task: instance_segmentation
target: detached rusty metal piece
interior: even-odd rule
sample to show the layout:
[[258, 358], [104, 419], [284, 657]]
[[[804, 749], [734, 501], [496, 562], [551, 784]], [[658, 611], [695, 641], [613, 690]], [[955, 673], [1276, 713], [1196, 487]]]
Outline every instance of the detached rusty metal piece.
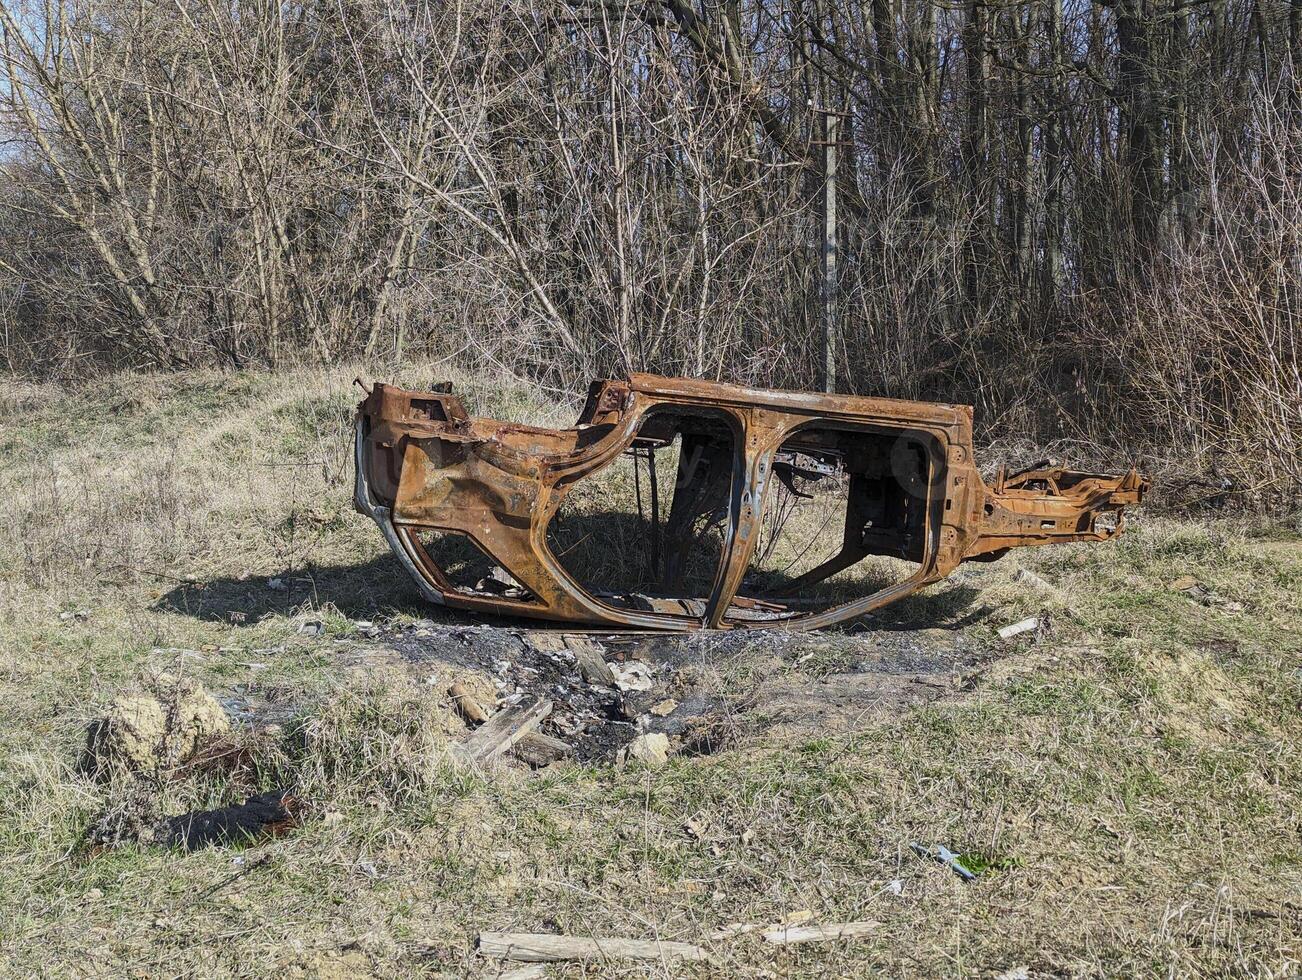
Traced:
[[[999, 476], [989, 488], [973, 465], [971, 406], [763, 390], [635, 373], [626, 381], [596, 381], [574, 428], [537, 428], [468, 415], [461, 399], [449, 391], [412, 391], [378, 383], [357, 410], [355, 506], [376, 521], [391, 548], [428, 601], [469, 610], [620, 628], [682, 630], [769, 626], [816, 629], [868, 613], [941, 579], [965, 560], [994, 560], [1011, 548], [1077, 541], [1107, 541], [1122, 531], [1124, 506], [1140, 503], [1149, 484], [1134, 469], [1120, 477], [1048, 467]], [[845, 491], [844, 513], [821, 536], [834, 553], [791, 579], [757, 570], [757, 542], [777, 526], [764, 509], [811, 498], [821, 480]], [[568, 494], [622, 457], [632, 457], [639, 517], [588, 517], [583, 536], [560, 548], [553, 525]], [[652, 587], [625, 590], [584, 582], [564, 561], [580, 545], [623, 564], [646, 562]], [[862, 594], [846, 596], [841, 575], [871, 556], [903, 569], [896, 579]], [[676, 461], [673, 480], [657, 481], [656, 455]], [[809, 595], [839, 581], [826, 608], [813, 609]], [[650, 517], [642, 517], [643, 486], [650, 497]], [[622, 535], [618, 549], [602, 536]], [[628, 551], [630, 527], [639, 547]]]

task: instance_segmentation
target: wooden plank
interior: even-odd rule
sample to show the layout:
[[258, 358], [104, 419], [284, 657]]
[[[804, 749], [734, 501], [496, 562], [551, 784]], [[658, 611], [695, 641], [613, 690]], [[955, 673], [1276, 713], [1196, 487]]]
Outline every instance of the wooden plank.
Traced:
[[881, 924], [875, 921], [868, 920], [856, 922], [834, 923], [811, 926], [780, 926], [764, 931], [763, 937], [769, 944], [788, 945], [815, 942], [821, 942], [860, 938], [874, 932]]
[[576, 751], [574, 747], [565, 741], [534, 731], [525, 734], [512, 748], [512, 755], [533, 767], [542, 767], [565, 758], [573, 757]]
[[462, 750], [471, 761], [481, 764], [491, 761], [508, 750], [549, 715], [554, 704], [550, 699], [539, 698], [533, 701], [500, 710], [472, 734], [462, 746]]
[[788, 914], [779, 922], [770, 924], [748, 923], [732, 923], [712, 932], [708, 937], [713, 940], [720, 940], [764, 930], [774, 932], [781, 930], [787, 930], [805, 923], [814, 918], [814, 913], [806, 908]]
[[542, 963], [533, 963], [496, 974], [494, 980], [543, 980], [548, 974], [548, 967]]
[[545, 934], [484, 932], [479, 935], [479, 952], [488, 956], [528, 962], [554, 962], [570, 960], [609, 959], [647, 959], [660, 960], [670, 958], [701, 960], [707, 956], [702, 948], [688, 943], [650, 940], [580, 937]]
[[567, 635], [566, 640], [567, 648], [575, 655], [581, 676], [589, 684], [614, 687], [616, 678], [604, 657], [604, 648], [594, 641], [583, 637]]

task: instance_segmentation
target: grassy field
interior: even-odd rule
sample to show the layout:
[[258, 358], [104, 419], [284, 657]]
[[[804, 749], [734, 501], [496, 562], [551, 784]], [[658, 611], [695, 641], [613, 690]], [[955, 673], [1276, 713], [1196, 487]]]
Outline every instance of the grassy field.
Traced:
[[[342, 668], [298, 628], [306, 615], [323, 621], [327, 636], [349, 634], [357, 620], [427, 616], [385, 553], [377, 530], [350, 509], [351, 372], [123, 377], [76, 389], [0, 380], [0, 974], [19, 976], [497, 976], [473, 946], [480, 930], [548, 931], [703, 942], [709, 962], [554, 966], [551, 976], [993, 976], [1024, 967], [1030, 976], [1296, 976], [1302, 968], [1302, 545], [1296, 525], [1166, 518], [1142, 511], [1118, 544], [1018, 553], [961, 584], [940, 585], [915, 608], [953, 616], [951, 597], [975, 587], [990, 613], [964, 629], [1002, 654], [961, 696], [791, 745], [754, 740], [713, 756], [672, 759], [666, 768], [571, 766], [472, 774], [449, 765], [432, 693], [402, 677]], [[259, 740], [261, 786], [293, 779], [311, 800], [314, 817], [294, 834], [250, 849], [179, 853], [130, 845], [88, 857], [80, 843], [87, 825], [122, 787], [93, 781], [76, 770], [86, 726], [116, 696], [157, 671], [182, 671], [218, 694], [254, 684], [301, 706], [306, 721]], [[751, 936], [709, 942], [708, 933], [732, 922], [768, 923], [807, 908], [821, 921], [872, 919], [881, 924], [866, 940], [780, 949]], [[551, 404], [523, 388], [457, 380], [473, 410], [554, 425], [570, 420], [578, 406]], [[226, 801], [232, 787], [210, 778], [163, 781], [149, 788], [172, 812]], [[986, 867], [970, 884], [908, 850], [913, 840], [946, 844]], [[998, 647], [994, 627], [1048, 611], [1052, 633]], [[1010, 581], [1018, 567], [1032, 568], [1058, 591], [1027, 590]], [[398, 381], [438, 380], [416, 367]]]

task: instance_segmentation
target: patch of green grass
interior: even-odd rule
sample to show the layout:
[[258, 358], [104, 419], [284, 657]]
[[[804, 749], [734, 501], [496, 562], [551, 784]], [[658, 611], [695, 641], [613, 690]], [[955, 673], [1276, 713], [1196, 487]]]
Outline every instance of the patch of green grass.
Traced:
[[974, 850], [966, 850], [961, 852], [959, 856], [963, 866], [977, 876], [992, 873], [996, 873], [1009, 870], [1020, 866], [1020, 861], [1016, 857], [986, 851]]

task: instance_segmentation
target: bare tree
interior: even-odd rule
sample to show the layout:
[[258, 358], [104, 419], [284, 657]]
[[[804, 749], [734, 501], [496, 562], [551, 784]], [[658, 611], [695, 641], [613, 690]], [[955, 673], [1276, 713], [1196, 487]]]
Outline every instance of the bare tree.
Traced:
[[[590, 373], [644, 369], [809, 387], [831, 366], [841, 390], [974, 401], [991, 431], [1089, 439], [1103, 452], [1181, 447], [1234, 460], [1242, 482], [1296, 485], [1302, 138], [1302, 6], [1249, 0], [1041, 0], [1016, 6], [910, 0], [792, 0], [778, 7], [746, 0], [453, 0], [258, 0], [235, 7], [197, 0], [134, 5], [108, 0], [0, 0], [0, 169], [0, 337], [10, 369], [58, 374], [100, 366], [275, 363], [353, 355], [389, 360], [427, 351], [570, 387]], [[845, 112], [839, 125], [836, 223], [824, 228], [827, 109]], [[823, 344], [821, 245], [837, 242], [836, 334]]]

